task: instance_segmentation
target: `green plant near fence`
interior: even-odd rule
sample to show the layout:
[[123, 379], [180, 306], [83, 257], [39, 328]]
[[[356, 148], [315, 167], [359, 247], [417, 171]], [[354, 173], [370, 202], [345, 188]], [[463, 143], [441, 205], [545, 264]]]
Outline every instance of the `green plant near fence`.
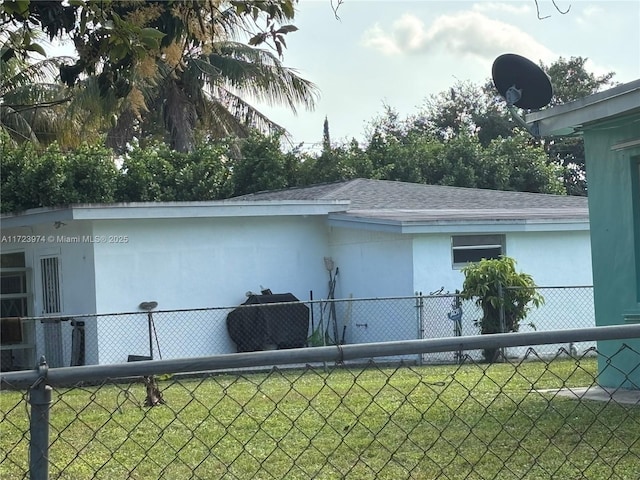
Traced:
[[[461, 295], [463, 299], [475, 299], [477, 305], [482, 308], [483, 316], [476, 322], [483, 334], [518, 332], [521, 323], [526, 317], [531, 308], [536, 308], [544, 303], [544, 299], [537, 289], [533, 278], [528, 274], [516, 271], [516, 261], [508, 256], [502, 256], [497, 259], [483, 259], [479, 262], [471, 263], [461, 269], [465, 277]], [[495, 348], [487, 348], [483, 350], [484, 359], [489, 362], [495, 361], [499, 350]]]
[[[50, 478], [78, 479], [101, 478], [239, 478], [317, 478], [390, 479], [409, 478], [540, 478], [633, 478], [640, 458], [640, 408], [563, 398], [542, 390], [593, 385], [597, 376], [596, 358], [457, 366], [383, 368], [374, 364], [361, 368], [282, 370], [186, 378], [174, 377], [160, 383], [166, 405], [150, 408], [143, 407], [144, 385], [139, 382], [56, 389], [51, 414]], [[28, 420], [22, 392], [4, 391], [0, 394], [0, 479], [25, 478], [28, 467]]]

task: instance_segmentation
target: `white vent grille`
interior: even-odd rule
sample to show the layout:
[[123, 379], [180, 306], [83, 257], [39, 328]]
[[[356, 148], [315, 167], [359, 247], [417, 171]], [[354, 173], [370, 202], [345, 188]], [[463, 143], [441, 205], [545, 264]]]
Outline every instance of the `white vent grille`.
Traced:
[[43, 313], [48, 314], [61, 313], [60, 279], [59, 272], [59, 257], [47, 257], [41, 259], [42, 284], [43, 306]]

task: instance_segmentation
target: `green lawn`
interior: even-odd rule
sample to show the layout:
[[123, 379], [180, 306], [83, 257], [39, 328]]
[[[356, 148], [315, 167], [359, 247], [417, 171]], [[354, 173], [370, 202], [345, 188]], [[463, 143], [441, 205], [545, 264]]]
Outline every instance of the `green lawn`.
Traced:
[[[50, 478], [81, 479], [229, 478], [250, 479], [344, 478], [361, 479], [463, 479], [636, 478], [640, 461], [640, 408], [563, 398], [536, 392], [540, 389], [593, 385], [596, 372], [596, 359], [566, 360], [512, 364], [353, 369], [273, 371], [267, 374], [221, 375], [204, 378], [160, 381], [166, 405], [152, 408], [141, 407], [146, 393], [141, 383], [55, 390], [51, 414]], [[0, 395], [0, 479], [28, 477], [28, 421], [22, 393], [4, 391]]]

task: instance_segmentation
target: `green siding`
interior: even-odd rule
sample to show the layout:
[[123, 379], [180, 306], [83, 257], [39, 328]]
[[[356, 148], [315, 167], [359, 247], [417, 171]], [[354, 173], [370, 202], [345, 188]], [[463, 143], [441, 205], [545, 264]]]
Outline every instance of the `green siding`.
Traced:
[[[589, 200], [596, 325], [624, 324], [626, 315], [640, 312], [640, 185], [638, 160], [640, 156], [640, 147], [636, 146], [630, 148], [615, 150], [612, 146], [640, 137], [640, 114], [615, 121], [584, 128], [584, 133]], [[607, 387], [640, 388], [640, 370], [637, 366], [640, 350], [640, 338], [631, 340], [599, 342], [598, 350], [605, 355], [600, 362], [600, 384]], [[637, 353], [621, 349], [623, 342], [633, 348]]]
[[640, 156], [632, 158], [632, 189], [634, 214], [635, 236], [635, 245], [636, 285], [637, 289], [636, 294], [637, 303], [640, 304]]

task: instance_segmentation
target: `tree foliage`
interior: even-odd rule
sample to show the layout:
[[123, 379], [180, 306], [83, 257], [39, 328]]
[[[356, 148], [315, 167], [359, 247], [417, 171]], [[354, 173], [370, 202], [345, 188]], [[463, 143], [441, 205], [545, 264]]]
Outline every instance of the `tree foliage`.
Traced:
[[[374, 150], [383, 151], [386, 158], [382, 178], [389, 174], [399, 179], [407, 175], [413, 178], [418, 177], [417, 170], [398, 164], [409, 157], [398, 160], [397, 151], [403, 144], [414, 143], [415, 153], [421, 150], [414, 142], [422, 143], [436, 139], [446, 145], [448, 158], [431, 157], [429, 175], [421, 175], [424, 183], [438, 183], [504, 189], [558, 193], [554, 180], [542, 187], [550, 176], [558, 176], [564, 184], [564, 192], [573, 195], [586, 195], [587, 187], [584, 161], [584, 147], [581, 137], [556, 138], [548, 140], [534, 140], [513, 122], [491, 81], [481, 85], [468, 82], [456, 82], [450, 89], [427, 98], [423, 106], [417, 113], [402, 120], [396, 112], [386, 105], [382, 117], [374, 120], [369, 146]], [[598, 76], [588, 71], [586, 57], [573, 57], [566, 59], [561, 57], [553, 63], [541, 66], [550, 77], [555, 90], [551, 105], [569, 102], [597, 92], [612, 85], [613, 72]], [[487, 176], [473, 166], [478, 143], [482, 152], [480, 156], [487, 169]], [[512, 164], [506, 166], [501, 160], [508, 157]], [[542, 152], [548, 167], [542, 166]], [[380, 153], [374, 153], [375, 158], [382, 160]], [[494, 171], [498, 176], [491, 176], [488, 171]]]
[[544, 151], [540, 146], [529, 144], [527, 137], [518, 132], [508, 137], [497, 136], [485, 145], [473, 131], [463, 129], [454, 134], [442, 136], [440, 128], [433, 130], [423, 121], [426, 117], [421, 115], [401, 120], [395, 110], [387, 108], [384, 114], [372, 124], [367, 146], [363, 151], [367, 158], [369, 178], [374, 178], [441, 185], [562, 194], [561, 168], [548, 162]]
[[414, 129], [426, 132], [442, 140], [446, 140], [459, 135], [469, 135], [476, 136], [482, 145], [486, 146], [493, 140], [499, 137], [507, 137], [512, 135], [515, 127], [514, 123], [510, 118], [502, 100], [498, 96], [492, 84], [488, 82], [481, 86], [468, 82], [462, 82], [458, 81], [448, 90], [427, 98], [423, 107], [411, 120]]
[[[268, 133], [284, 130], [251, 105], [251, 101], [283, 105], [295, 111], [298, 106], [313, 108], [317, 91], [315, 86], [281, 63], [286, 35], [298, 29], [287, 21], [293, 20], [295, 0], [259, 1], [180, 0], [138, 2], [125, 0], [52, 2], [17, 0], [0, 3], [0, 24], [9, 27], [3, 43], [2, 60], [27, 59], [32, 52], [45, 53], [36, 40], [39, 29], [51, 39], [67, 39], [73, 42], [79, 58], [59, 65], [59, 80], [73, 91], [77, 109], [84, 107], [95, 115], [109, 118], [113, 124], [107, 135], [107, 144], [121, 153], [134, 138], [162, 135], [173, 149], [184, 152], [192, 151], [197, 130], [205, 130], [211, 137], [246, 136], [255, 128]], [[248, 43], [242, 43], [241, 38], [248, 38]]]
[[83, 145], [78, 148], [64, 151], [55, 143], [42, 150], [29, 143], [16, 146], [3, 135], [0, 142], [0, 187], [2, 191], [2, 212], [6, 213], [47, 206], [60, 206], [83, 203], [108, 203], [119, 202], [212, 200], [226, 198], [233, 194], [229, 145], [223, 142], [199, 142], [194, 151], [187, 154], [174, 151], [162, 142], [132, 147], [117, 163], [111, 150], [104, 147]]
[[[323, 126], [322, 151], [307, 154], [299, 147], [284, 153], [280, 147], [284, 131], [250, 105], [245, 98], [285, 104], [295, 111], [296, 105], [312, 106], [315, 87], [279, 63], [285, 36], [296, 28], [278, 23], [293, 18], [292, 1], [256, 2], [141, 2], [107, 1], [96, 11], [95, 2], [33, 2], [26, 0], [0, 4], [0, 19], [21, 27], [2, 35], [2, 128], [12, 135], [3, 137], [3, 212], [38, 206], [100, 201], [165, 201], [218, 199], [258, 191], [350, 179], [359, 177], [452, 186], [549, 193], [585, 194], [583, 145], [579, 137], [536, 142], [513, 123], [490, 83], [479, 85], [459, 81], [445, 92], [429, 97], [416, 115], [403, 118], [389, 105], [371, 123], [364, 142], [331, 142], [328, 119]], [[35, 31], [37, 25], [50, 36], [72, 35], [79, 50], [97, 44], [96, 62], [79, 60], [66, 68], [82, 68], [67, 88], [49, 81], [61, 62], [51, 59], [36, 63], [27, 56], [41, 51]], [[597, 77], [585, 69], [586, 58], [568, 58], [544, 67], [556, 87], [556, 101], [566, 101], [592, 93], [610, 84], [613, 73]], [[87, 138], [99, 146], [106, 119], [112, 121], [105, 143], [121, 154], [122, 168], [115, 168], [111, 152], [97, 147], [65, 148]], [[10, 146], [9, 138], [26, 139], [37, 145], [57, 141], [37, 159], [34, 148]], [[233, 38], [263, 16], [267, 24], [245, 44]], [[86, 18], [68, 29], [64, 19], [65, 7]], [[256, 45], [282, 43], [276, 54]], [[52, 20], [46, 10], [63, 8], [60, 18]], [[97, 159], [93, 172], [88, 164], [90, 158]], [[144, 43], [145, 51], [136, 48], [136, 41]], [[91, 23], [98, 17], [105, 23]], [[211, 20], [202, 26], [199, 19]]]
[[221, 143], [199, 143], [192, 152], [184, 153], [171, 150], [164, 142], [156, 142], [143, 147], [137, 146], [129, 150], [125, 156], [116, 183], [116, 200], [122, 202], [151, 201], [179, 201], [212, 200], [225, 198], [232, 193], [231, 176], [227, 155], [227, 147]]
[[0, 160], [2, 200], [2, 212], [12, 212], [46, 206], [56, 206], [83, 203], [109, 203], [115, 200], [116, 181], [118, 174], [109, 151], [103, 147], [83, 146], [71, 152], [63, 152], [55, 142], [44, 150], [37, 150], [33, 144], [29, 143], [16, 147], [3, 135], [0, 139]]
[[597, 75], [588, 71], [586, 65], [588, 58], [579, 56], [567, 58], [561, 57], [549, 65], [542, 64], [541, 66], [546, 73], [550, 77], [554, 92], [551, 105], [557, 105], [567, 103], [600, 91], [605, 88], [613, 85], [614, 72], [609, 72], [602, 75]]
[[[79, 57], [74, 64], [65, 66], [61, 72], [62, 81], [70, 85], [74, 84], [82, 74], [92, 75], [103, 71], [106, 86], [113, 86], [120, 78], [125, 82], [131, 79], [138, 64], [148, 58], [159, 58], [170, 53], [167, 49], [173, 46], [173, 54], [179, 57], [204, 48], [208, 42], [235, 33], [239, 28], [250, 34], [249, 45], [257, 45], [270, 42], [280, 53], [286, 44], [283, 36], [297, 29], [294, 25], [282, 24], [294, 18], [296, 0], [278, 0], [266, 2], [262, 0], [150, 0], [143, 2], [128, 0], [105, 0], [98, 2], [87, 0], [56, 1], [22, 0], [5, 0], [0, 6], [0, 24], [8, 34], [12, 46], [3, 54], [8, 58], [15, 56], [26, 56], [31, 52], [44, 53], [44, 48], [38, 41], [38, 32], [44, 32], [49, 40], [71, 38]], [[19, 29], [23, 30], [20, 36], [10, 34]]]
[[254, 133], [248, 138], [240, 141], [240, 153], [237, 158], [232, 161], [233, 179], [233, 192], [235, 196], [267, 190], [274, 190], [288, 187], [292, 172], [287, 170], [292, 166], [286, 161], [286, 157], [280, 149], [280, 136], [267, 137]]
[[[529, 274], [516, 272], [516, 261], [509, 257], [503, 256], [498, 259], [484, 259], [479, 262], [469, 264], [462, 269], [465, 278], [461, 295], [462, 299], [475, 299], [475, 303], [482, 309], [483, 317], [477, 322], [482, 334], [517, 332], [521, 323], [526, 317], [531, 308], [540, 306], [545, 300], [536, 289], [535, 282]], [[484, 350], [485, 360], [489, 362], [495, 361], [498, 349], [490, 348]]]
[[7, 134], [11, 140], [18, 143], [26, 141], [39, 145], [48, 143], [62, 137], [68, 126], [64, 121], [65, 115], [64, 108], [71, 98], [70, 91], [55, 81], [58, 68], [67, 59], [63, 57], [55, 57], [32, 61], [16, 55], [6, 55], [11, 48], [9, 37], [22, 37], [23, 31], [17, 30], [0, 39], [0, 99], [0, 129]]
[[[614, 85], [613, 78], [615, 74], [611, 72], [598, 76], [587, 70], [586, 66], [587, 58], [583, 57], [571, 57], [567, 59], [561, 57], [550, 65], [540, 65], [550, 77], [554, 92], [551, 104], [557, 105], [573, 101], [592, 94]], [[557, 137], [542, 143], [551, 161], [563, 167], [564, 171], [564, 182], [567, 193], [571, 195], [587, 195], [587, 184], [585, 164], [584, 143], [581, 137]]]

